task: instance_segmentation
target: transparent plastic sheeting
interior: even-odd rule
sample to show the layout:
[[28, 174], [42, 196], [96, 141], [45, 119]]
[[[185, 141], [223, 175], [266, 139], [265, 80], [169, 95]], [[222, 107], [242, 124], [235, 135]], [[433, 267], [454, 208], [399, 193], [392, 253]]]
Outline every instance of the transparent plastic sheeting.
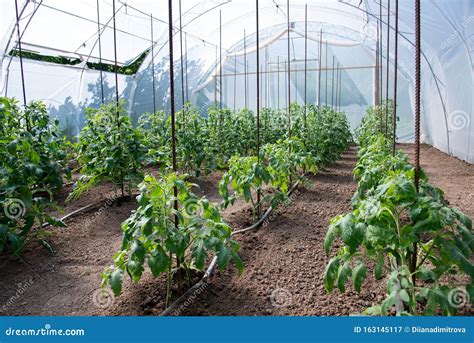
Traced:
[[[24, 61], [27, 100], [44, 100], [68, 134], [75, 136], [83, 124], [85, 107], [100, 105], [100, 72], [88, 69], [86, 62], [97, 62], [99, 58], [98, 30], [101, 34], [102, 60], [107, 63], [114, 62], [112, 15], [112, 0], [18, 0], [21, 18], [20, 29], [24, 49], [42, 54], [79, 58], [82, 62], [72, 67], [29, 60]], [[332, 70], [333, 62], [341, 68], [341, 109], [347, 113], [354, 129], [358, 125], [367, 107], [375, 103], [375, 51], [379, 2], [374, 0], [326, 0], [304, 1], [290, 0], [290, 88], [291, 100], [303, 104], [305, 95], [304, 59], [305, 55], [305, 4], [308, 4], [308, 57], [306, 85], [308, 103], [317, 103], [320, 91], [322, 104], [334, 105], [338, 93]], [[256, 109], [256, 69], [255, 0], [213, 0], [203, 1], [181, 0], [183, 50], [180, 43], [179, 1], [174, 1], [174, 40], [176, 103], [179, 109], [183, 100], [189, 100], [205, 114], [207, 108], [222, 98], [223, 106], [238, 109], [245, 107]], [[422, 0], [422, 140], [445, 152], [474, 163], [473, 97], [474, 2], [470, 0]], [[131, 76], [119, 75], [119, 92], [127, 102], [130, 115], [135, 119], [143, 113], [153, 110], [152, 65], [154, 61], [156, 109], [169, 111], [169, 87], [168, 14], [167, 1], [135, 0], [116, 0], [117, 58], [119, 66], [129, 63], [151, 47], [151, 14], [153, 14], [154, 56], [148, 54], [138, 72]], [[288, 100], [287, 21], [286, 0], [260, 0], [260, 50], [262, 107], [286, 108]], [[400, 0], [400, 13], [398, 113], [400, 118], [397, 135], [400, 141], [413, 141], [414, 77], [415, 73], [414, 56], [414, 0]], [[22, 99], [19, 60], [7, 55], [17, 44], [14, 0], [0, 0], [0, 49], [1, 57], [0, 94]], [[391, 0], [391, 39], [389, 92], [393, 95], [394, 29], [394, 0]], [[114, 74], [104, 73], [106, 98], [112, 98], [115, 90]], [[383, 52], [385, 60], [387, 37], [387, 0], [383, 0]], [[320, 30], [323, 34], [322, 58], [319, 62]], [[220, 12], [222, 16], [222, 44], [220, 48], [219, 21]], [[385, 62], [382, 69], [384, 98], [386, 67]], [[185, 88], [182, 93], [181, 82], [182, 74]], [[97, 3], [100, 10], [98, 26]], [[321, 88], [319, 92], [319, 72], [321, 77]], [[248, 75], [245, 84], [245, 65]], [[183, 70], [180, 64], [183, 55]]]

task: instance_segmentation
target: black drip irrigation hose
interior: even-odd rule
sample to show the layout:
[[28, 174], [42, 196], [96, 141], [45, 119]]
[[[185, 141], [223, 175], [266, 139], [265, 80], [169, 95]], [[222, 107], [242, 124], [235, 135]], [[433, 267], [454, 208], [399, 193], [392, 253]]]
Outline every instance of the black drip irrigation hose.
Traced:
[[[168, 316], [173, 314], [173, 312], [178, 311], [179, 307], [186, 302], [190, 298], [208, 282], [213, 275], [217, 264], [217, 256], [214, 256], [206, 271], [201, 279], [176, 300], [167, 308], [159, 316]], [[270, 206], [261, 218], [255, 223], [249, 227], [232, 232], [231, 236], [238, 234], [244, 233], [248, 231], [256, 229], [267, 219], [274, 209], [274, 207]], [[291, 188], [286, 195], [290, 196], [298, 186], [306, 174], [303, 174], [295, 184]]]
[[[86, 213], [90, 210], [95, 208], [100, 207], [107, 203], [108, 199], [104, 200], [101, 200], [97, 202], [90, 204], [89, 204], [70, 213], [59, 219], [63, 222], [69, 219], [81, 214]], [[41, 227], [42, 228], [47, 227], [52, 225], [49, 223], [43, 223]], [[130, 200], [139, 195], [138, 193], [136, 194], [131, 194], [130, 196]]]
[[[179, 306], [184, 303], [197, 291], [206, 284], [213, 275], [217, 264], [217, 256], [214, 256], [206, 271], [201, 279], [176, 300], [166, 309], [159, 316], [169, 316], [174, 311], [176, 311]], [[101, 200], [78, 209], [66, 215], [59, 220], [63, 221], [72, 218], [87, 211], [100, 206], [107, 202], [107, 200]], [[255, 223], [249, 227], [232, 232], [231, 236], [244, 233], [258, 228], [269, 216], [275, 208], [271, 205], [261, 218]], [[298, 186], [306, 174], [302, 174], [288, 192], [287, 195], [290, 196]], [[52, 224], [44, 223], [41, 228], [49, 227]], [[140, 194], [131, 194], [131, 198]]]

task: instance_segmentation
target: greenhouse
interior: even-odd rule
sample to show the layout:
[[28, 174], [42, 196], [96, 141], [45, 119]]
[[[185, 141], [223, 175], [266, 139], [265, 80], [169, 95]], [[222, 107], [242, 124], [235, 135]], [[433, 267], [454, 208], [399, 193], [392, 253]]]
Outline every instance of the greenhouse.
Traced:
[[474, 3], [470, 0], [160, 0], [0, 0], [0, 117], [2, 136], [0, 143], [0, 312], [2, 316], [317, 316], [382, 315], [472, 316], [474, 296], [473, 232], [474, 200], [474, 63]]

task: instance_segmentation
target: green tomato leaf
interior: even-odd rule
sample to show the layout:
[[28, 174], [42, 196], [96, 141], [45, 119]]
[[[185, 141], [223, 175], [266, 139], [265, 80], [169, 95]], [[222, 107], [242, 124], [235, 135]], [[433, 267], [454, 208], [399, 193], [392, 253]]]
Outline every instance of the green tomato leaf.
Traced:
[[150, 268], [154, 277], [158, 277], [161, 274], [167, 271], [168, 271], [170, 265], [170, 261], [169, 257], [160, 245], [151, 253], [151, 255], [148, 259], [148, 265]]
[[327, 292], [331, 293], [334, 288], [334, 283], [336, 278], [338, 274], [339, 265], [340, 261], [339, 257], [333, 257], [326, 266], [324, 278], [324, 285]]
[[363, 262], [359, 262], [357, 266], [353, 269], [353, 273], [352, 276], [354, 288], [358, 293], [360, 293], [362, 285], [365, 279], [367, 271], [367, 269]]
[[383, 270], [385, 261], [385, 258], [383, 252], [380, 251], [377, 256], [376, 262], [374, 270], [374, 274], [376, 279], [378, 280], [382, 278], [383, 274]]
[[115, 296], [119, 296], [122, 290], [123, 276], [123, 270], [119, 269], [116, 269], [110, 274], [109, 279], [109, 283], [115, 295]]
[[348, 279], [351, 274], [351, 269], [349, 261], [346, 261], [342, 267], [341, 269], [340, 267], [338, 273], [337, 278], [337, 282], [338, 288], [341, 293], [345, 293], [345, 285]]

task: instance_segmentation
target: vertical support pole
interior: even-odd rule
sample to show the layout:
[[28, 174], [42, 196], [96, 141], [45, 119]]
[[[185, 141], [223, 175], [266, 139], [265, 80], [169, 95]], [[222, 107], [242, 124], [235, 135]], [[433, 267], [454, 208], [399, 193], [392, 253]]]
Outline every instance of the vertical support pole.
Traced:
[[[17, 33], [18, 39], [18, 48], [20, 64], [20, 71], [21, 75], [22, 87], [23, 103], [25, 107], [27, 106], [26, 89], [25, 85], [24, 72], [22, 53], [21, 38], [19, 22], [20, 18], [19, 19], [18, 2], [19, 1], [15, 0], [16, 22]], [[27, 131], [31, 131], [29, 118], [25, 118]]]
[[264, 83], [262, 79], [262, 76], [263, 64], [260, 63], [260, 69], [259, 73], [257, 73], [258, 78], [260, 79], [260, 93], [263, 97], [263, 101], [261, 100], [260, 99], [260, 103], [265, 104], [265, 92]]
[[342, 78], [342, 67], [339, 63], [339, 82], [337, 83], [339, 86], [339, 88], [337, 90], [337, 110], [340, 111], [341, 109], [341, 100]]
[[305, 54], [304, 75], [304, 107], [305, 105], [304, 114], [304, 122], [305, 136], [306, 138], [307, 122], [307, 68], [308, 46], [308, 41], [307, 37], [308, 33], [308, 7], [306, 3], [305, 6]]
[[214, 93], [213, 91], [214, 95], [214, 107], [217, 108], [217, 96], [216, 87], [217, 89], [216, 81], [216, 77], [217, 76], [213, 75], [213, 87]]
[[[116, 106], [116, 120], [118, 128], [120, 129], [121, 124], [120, 123], [119, 100], [118, 79], [118, 65], [117, 50], [116, 27], [116, 17], [115, 0], [113, 0], [112, 5], [113, 3], [113, 32], [114, 54], [114, 62], [115, 84]], [[124, 195], [124, 183], [122, 179], [121, 186], [121, 190], [122, 198]], [[115, 134], [113, 139], [115, 144]]]
[[290, 9], [289, 0], [287, 0], [287, 47], [288, 75], [288, 105], [287, 109], [288, 117], [288, 138], [292, 137], [291, 136], [291, 88], [290, 90], [291, 84], [291, 67], [290, 60], [291, 62], [290, 49], [290, 34], [291, 30], [290, 23]]
[[[183, 111], [184, 109], [185, 101], [184, 80], [184, 71], [183, 50], [183, 41], [182, 20], [182, 7], [181, 0], [179, 0], [179, 20], [180, 40], [180, 56], [181, 86], [182, 107]], [[183, 112], [183, 117], [184, 115], [184, 110]]]
[[288, 68], [287, 63], [288, 63], [286, 59], [285, 58], [284, 65], [284, 82], [285, 98], [286, 108], [288, 108], [288, 89], [287, 85], [288, 83], [287, 78], [288, 80], [287, 68]]
[[[296, 56], [295, 54], [294, 59], [295, 65], [293, 69], [294, 69], [295, 79], [295, 93], [295, 102], [298, 104], [299, 87], [298, 82], [298, 74], [299, 70], [298, 68], [298, 64], [296, 60]], [[292, 43], [294, 46], [294, 42], [292, 39]]]
[[341, 68], [340, 64], [338, 62], [338, 70], [336, 80], [337, 87], [336, 88], [336, 99], [337, 97], [336, 104], [336, 110], [339, 111], [340, 95], [340, 84]]
[[389, 106], [388, 102], [389, 98], [389, 87], [390, 65], [390, 17], [391, 15], [390, 10], [391, 0], [387, 0], [388, 3], [387, 8], [387, 41], [386, 64], [386, 93], [385, 102], [386, 100], [385, 107], [385, 135], [388, 139], [388, 114]]
[[244, 84], [245, 102], [245, 108], [248, 109], [248, 105], [247, 88], [248, 77], [247, 76], [247, 55], [246, 36], [246, 31], [244, 28]]
[[185, 70], [186, 70], [185, 74], [185, 78], [186, 98], [186, 102], [189, 102], [189, 93], [188, 74], [188, 57], [187, 38], [187, 34], [185, 31]]
[[[217, 74], [215, 74], [214, 76], [213, 74], [214, 82], [214, 107], [217, 108]], [[217, 70], [218, 52], [218, 48], [216, 45], [215, 50], [215, 54], [216, 68]]]
[[[15, 0], [16, 22], [16, 27], [17, 31], [18, 43], [17, 41], [19, 55], [20, 65], [20, 70], [22, 85], [22, 91], [24, 106], [26, 107], [27, 103], [26, 96], [26, 92], [24, 74], [23, 60], [22, 51], [21, 37], [19, 19], [18, 2], [19, 1]], [[28, 122], [27, 125], [29, 124]]]
[[[421, 0], [415, 0], [415, 28], [416, 36], [415, 45], [416, 49], [415, 56], [416, 60], [415, 61], [415, 185], [417, 192], [419, 192], [420, 170], [420, 132], [421, 98]], [[417, 262], [417, 245], [415, 241], [413, 245], [413, 253], [411, 263], [412, 281], [415, 286], [416, 278], [415, 273]]]
[[319, 51], [319, 64], [318, 83], [318, 107], [321, 107], [321, 85], [322, 67], [322, 35], [323, 37], [322, 28], [320, 31]]
[[382, 78], [383, 70], [382, 66], [383, 64], [382, 47], [381, 34], [382, 23], [381, 18], [377, 24], [377, 33], [378, 37], [377, 40], [378, 62], [377, 75], [378, 73], [378, 97], [377, 101], [379, 105], [377, 106], [377, 110], [379, 118], [380, 126], [380, 134], [383, 130], [383, 125], [382, 106], [383, 102], [382, 100], [383, 96], [382, 94], [383, 88], [382, 86], [383, 82]]
[[379, 51], [379, 21], [377, 21], [377, 38], [375, 46], [375, 59], [374, 80], [374, 105], [379, 107], [380, 103], [380, 94], [379, 96], [380, 89], [380, 85], [379, 76], [380, 78], [379, 69], [379, 56], [380, 58]]
[[[260, 57], [259, 34], [259, 2], [260, 1], [256, 0], [256, 64], [257, 72], [256, 79], [257, 83], [256, 106], [256, 133], [257, 135], [256, 139], [257, 155], [259, 163], [260, 161]], [[259, 188], [257, 191], [257, 214], [260, 218], [260, 211], [261, 193]]]
[[[305, 49], [304, 54], [305, 52], [304, 71], [304, 113], [303, 111], [304, 119], [304, 140], [303, 142], [306, 147], [307, 139], [307, 104], [307, 70], [308, 48], [308, 7], [306, 3], [305, 5], [305, 42], [304, 40], [305, 45]], [[306, 168], [304, 167], [302, 172], [306, 172]]]
[[326, 86], [325, 89], [325, 106], [327, 106], [328, 102], [328, 43], [326, 39], [325, 44], [325, 70], [326, 68], [325, 75]]
[[233, 101], [233, 105], [234, 103], [233, 110], [235, 113], [236, 109], [236, 97], [237, 79], [237, 58], [235, 55], [234, 60], [234, 84]]
[[[298, 63], [296, 60], [296, 53], [294, 57], [293, 56], [293, 60], [295, 63], [294, 71], [295, 77], [295, 94], [294, 99], [295, 97], [295, 101], [298, 105], [298, 95], [300, 94], [298, 90], [298, 74], [299, 70], [298, 67]], [[295, 42], [292, 39], [291, 43], [294, 45]]]
[[399, 27], [398, 29], [399, 19], [399, 0], [395, 0], [395, 38], [394, 47], [395, 51], [394, 62], [394, 97], [392, 119], [392, 128], [393, 132], [392, 143], [392, 153], [395, 157], [396, 143], [397, 121], [397, 102], [398, 80], [398, 33]]
[[[382, 0], [379, 0], [379, 22], [380, 26], [379, 33], [379, 40], [380, 68], [380, 103], [382, 107], [383, 101], [383, 30], [382, 9]], [[380, 115], [382, 119], [382, 110], [380, 107]], [[381, 130], [383, 130], [383, 127], [381, 127]]]
[[278, 54], [277, 59], [277, 95], [277, 106], [278, 112], [280, 109], [280, 59]]
[[266, 63], [265, 67], [266, 71], [266, 99], [267, 97], [266, 106], [267, 108], [271, 108], [272, 106], [271, 87], [270, 89], [271, 81], [271, 76], [269, 63], [270, 63], [269, 59], [270, 59], [268, 51], [268, 48], [266, 48]]
[[[172, 0], [168, 0], [169, 18], [168, 24], [169, 30], [169, 43], [170, 77], [170, 104], [171, 126], [171, 130], [172, 138], [171, 136], [172, 146], [172, 164], [173, 172], [177, 173], [176, 148], [176, 138], [175, 115], [175, 103], [174, 74], [174, 69], [173, 46], [173, 23], [172, 4]], [[175, 198], [174, 203], [174, 208], [176, 212], [178, 209], [178, 202], [177, 197], [178, 193], [177, 188], [175, 185], [174, 190], [174, 194]], [[179, 223], [177, 214], [175, 217], [175, 225], [177, 228]], [[178, 268], [179, 266], [179, 260], [178, 262]]]
[[[177, 173], [176, 150], [176, 138], [175, 115], [175, 104], [174, 75], [173, 39], [173, 25], [172, 4], [172, 0], [168, 0], [168, 29], [169, 51], [170, 71], [169, 69], [170, 85], [170, 105], [171, 127], [172, 158], [172, 168], [174, 173]], [[178, 212], [178, 191], [176, 186], [174, 186], [173, 190], [175, 201], [174, 199], [173, 206], [175, 211], [174, 220], [175, 229], [178, 229], [179, 223], [179, 219], [176, 213]], [[167, 307], [169, 303], [169, 297], [171, 282], [172, 263], [170, 263], [168, 271], [168, 282], [166, 302]], [[180, 266], [180, 260], [178, 257], [176, 263], [179, 271]], [[172, 260], [172, 255], [170, 252], [169, 258]]]
[[415, 60], [415, 127], [415, 145], [416, 149], [415, 160], [415, 184], [418, 192], [419, 187], [420, 169], [420, 123], [421, 101], [421, 21], [420, 16], [421, 12], [420, 7], [420, 0], [415, 0], [415, 14], [416, 18], [415, 25]]
[[222, 109], [223, 93], [223, 82], [222, 73], [223, 69], [222, 62], [222, 10], [220, 10], [219, 17], [219, 68], [219, 84], [220, 82], [219, 89], [219, 108]]
[[339, 109], [339, 99], [340, 93], [339, 95], [340, 83], [340, 76], [341, 68], [339, 63], [337, 63], [336, 74], [336, 79], [335, 98], [335, 110], [338, 111]]
[[112, 5], [113, 3], [113, 32], [114, 52], [114, 63], [115, 83], [116, 98], [117, 110], [117, 121], [119, 122], [119, 115], [118, 106], [119, 100], [118, 79], [117, 51], [116, 26], [116, 21], [115, 19], [116, 15], [115, 4], [115, 0], [113, 0]]
[[153, 108], [153, 113], [156, 113], [156, 97], [155, 90], [156, 92], [155, 78], [155, 74], [154, 55], [154, 41], [153, 22], [153, 16], [151, 13], [150, 17], [151, 21], [151, 52], [152, 62], [151, 60], [152, 68], [152, 88]]
[[265, 66], [264, 70], [265, 78], [265, 107], [268, 108], [269, 106], [269, 92], [268, 83], [269, 79], [268, 74], [268, 50], [269, 49], [265, 48]]
[[332, 62], [332, 70], [331, 87], [331, 106], [334, 110], [334, 87], [335, 81], [334, 83], [335, 71], [335, 57], [333, 53]]
[[99, 0], [97, 0], [96, 4], [97, 12], [97, 17], [98, 35], [98, 39], [99, 57], [99, 61], [100, 69], [99, 67], [100, 75], [100, 79], [101, 99], [101, 103], [104, 104], [104, 95], [103, 80], [102, 59], [102, 54], [101, 37], [100, 16]]
[[339, 99], [338, 107], [339, 111], [341, 110], [342, 90], [342, 68], [343, 67], [339, 68], [339, 95], [338, 99]]
[[337, 112], [338, 104], [338, 100], [339, 78], [339, 64], [338, 62], [336, 68], [335, 85], [335, 94], [334, 98], [335, 98], [334, 108]]

